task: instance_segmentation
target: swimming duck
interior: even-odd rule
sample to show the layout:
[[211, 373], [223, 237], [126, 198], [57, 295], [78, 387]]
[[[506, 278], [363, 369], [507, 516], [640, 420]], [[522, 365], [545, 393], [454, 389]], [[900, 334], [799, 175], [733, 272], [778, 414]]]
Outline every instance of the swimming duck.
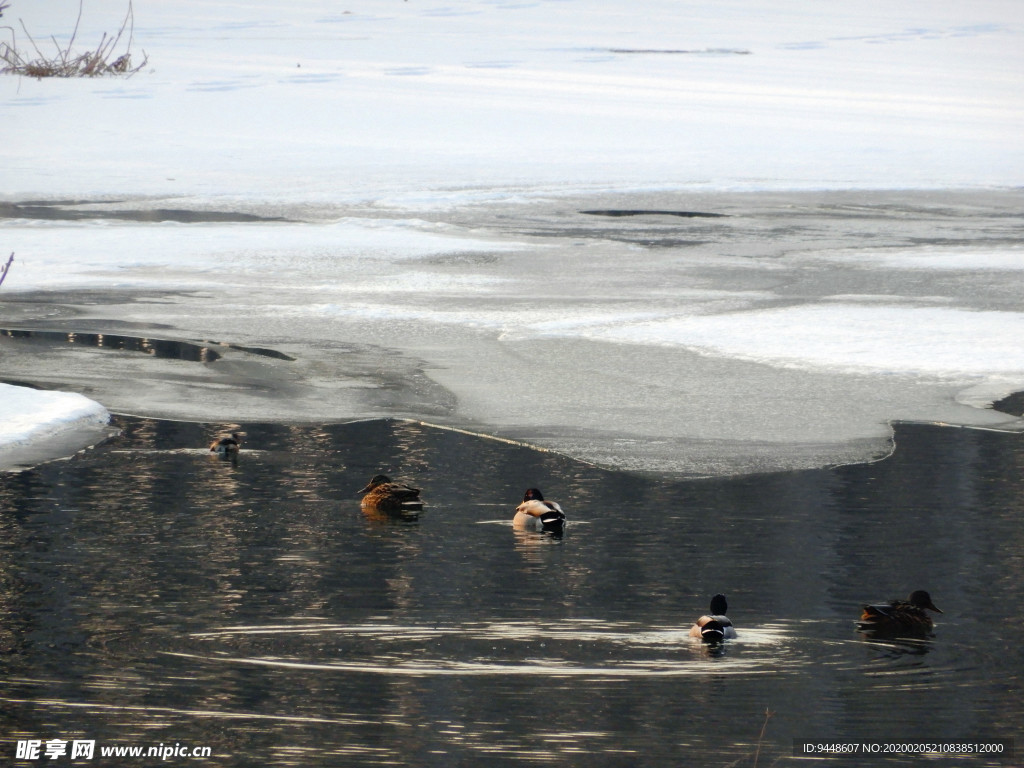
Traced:
[[402, 483], [394, 482], [386, 475], [379, 474], [374, 476], [366, 486], [358, 492], [364, 495], [361, 503], [363, 507], [392, 512], [418, 512], [424, 507], [419, 495], [421, 490]]
[[524, 494], [523, 501], [516, 509], [513, 524], [514, 528], [536, 530], [561, 535], [564, 529], [566, 518], [559, 504], [545, 500], [540, 490], [536, 488], [528, 488]]
[[728, 638], [736, 638], [736, 633], [731, 621], [726, 615], [728, 608], [726, 597], [722, 594], [715, 594], [710, 602], [709, 613], [699, 617], [691, 629], [689, 635], [690, 637], [699, 638], [708, 643], [717, 643]]
[[900, 632], [923, 633], [930, 631], [933, 627], [933, 621], [925, 610], [944, 613], [934, 605], [928, 591], [916, 590], [910, 594], [907, 600], [895, 600], [885, 604], [863, 605], [861, 618], [858, 627], [862, 630], [892, 634]]
[[210, 451], [220, 454], [233, 454], [239, 451], [241, 443], [241, 439], [238, 433], [233, 432], [228, 435], [223, 436], [213, 442], [210, 446]]

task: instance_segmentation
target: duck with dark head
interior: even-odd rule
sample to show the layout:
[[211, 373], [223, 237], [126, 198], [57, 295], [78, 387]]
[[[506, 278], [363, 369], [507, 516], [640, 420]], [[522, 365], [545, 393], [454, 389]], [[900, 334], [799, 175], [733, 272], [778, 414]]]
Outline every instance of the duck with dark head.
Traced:
[[522, 530], [532, 530], [546, 532], [560, 537], [563, 533], [566, 521], [566, 516], [558, 503], [545, 500], [540, 490], [536, 488], [528, 488], [524, 494], [522, 503], [517, 506], [513, 521], [513, 527]]
[[737, 637], [732, 621], [727, 617], [728, 606], [725, 594], [716, 594], [711, 599], [708, 614], [700, 616], [691, 628], [689, 637], [699, 638], [705, 643], [720, 643], [725, 639]]

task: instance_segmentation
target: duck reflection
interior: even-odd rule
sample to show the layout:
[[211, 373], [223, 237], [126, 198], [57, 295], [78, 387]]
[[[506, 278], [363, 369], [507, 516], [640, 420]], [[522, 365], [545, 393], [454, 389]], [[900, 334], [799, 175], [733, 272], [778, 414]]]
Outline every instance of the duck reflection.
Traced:
[[526, 562], [532, 565], [538, 564], [546, 561], [544, 554], [548, 547], [560, 543], [560, 537], [551, 536], [531, 530], [513, 528], [515, 540], [515, 548], [523, 557]]
[[882, 633], [862, 631], [858, 633], [862, 641], [881, 652], [886, 656], [894, 658], [906, 656], [924, 656], [932, 649], [932, 638], [923, 636], [919, 637], [886, 635]]
[[391, 526], [414, 523], [418, 523], [420, 516], [420, 511], [402, 510], [395, 512], [384, 510], [370, 506], [361, 505], [361, 511], [364, 517], [368, 522], [378, 526]]

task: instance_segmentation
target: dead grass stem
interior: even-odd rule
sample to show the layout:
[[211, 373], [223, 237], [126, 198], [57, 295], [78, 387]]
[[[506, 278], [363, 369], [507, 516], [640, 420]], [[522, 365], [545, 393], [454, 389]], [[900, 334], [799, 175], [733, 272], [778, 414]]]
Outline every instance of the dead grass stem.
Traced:
[[[118, 32], [112, 36], [105, 32], [96, 47], [77, 54], [73, 51], [81, 20], [84, 0], [80, 0], [78, 14], [70, 39], [66, 45], [61, 45], [54, 36], [50, 36], [55, 48], [55, 53], [46, 55], [20, 19], [20, 26], [35, 55], [27, 54], [18, 46], [15, 30], [11, 27], [3, 27], [10, 31], [11, 41], [0, 43], [0, 73], [21, 75], [38, 78], [51, 77], [63, 78], [114, 75], [130, 76], [143, 68], [149, 61], [143, 50], [141, 63], [133, 63], [131, 50], [133, 45], [134, 19], [133, 5], [129, 0], [125, 17]], [[0, 1], [0, 15], [9, 4]]]

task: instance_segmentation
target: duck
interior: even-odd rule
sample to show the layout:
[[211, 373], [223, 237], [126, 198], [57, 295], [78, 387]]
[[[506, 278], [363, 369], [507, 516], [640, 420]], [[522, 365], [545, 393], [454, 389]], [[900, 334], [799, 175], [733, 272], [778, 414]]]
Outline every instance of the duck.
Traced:
[[379, 474], [374, 476], [366, 486], [358, 492], [364, 495], [361, 504], [364, 508], [403, 513], [420, 511], [423, 507], [423, 502], [420, 497], [420, 489], [398, 482], [393, 482], [387, 475]]
[[213, 441], [210, 446], [210, 451], [223, 455], [236, 453], [240, 450], [241, 439], [238, 433], [232, 432]]
[[517, 506], [513, 521], [513, 528], [540, 531], [561, 535], [564, 530], [566, 516], [558, 503], [545, 500], [541, 491], [536, 488], [530, 488], [525, 491], [522, 503]]
[[928, 592], [924, 590], [914, 590], [906, 600], [896, 600], [882, 604], [866, 604], [862, 606], [862, 614], [858, 625], [860, 630], [891, 634], [903, 632], [916, 633], [928, 633], [933, 627], [933, 619], [924, 611], [928, 610], [938, 613], [944, 613], [933, 602]]
[[725, 595], [720, 593], [713, 596], [710, 602], [709, 613], [699, 617], [690, 630], [689, 637], [700, 638], [703, 642], [712, 643], [719, 643], [725, 639], [736, 638], [736, 632], [731, 620], [727, 616], [728, 605]]

